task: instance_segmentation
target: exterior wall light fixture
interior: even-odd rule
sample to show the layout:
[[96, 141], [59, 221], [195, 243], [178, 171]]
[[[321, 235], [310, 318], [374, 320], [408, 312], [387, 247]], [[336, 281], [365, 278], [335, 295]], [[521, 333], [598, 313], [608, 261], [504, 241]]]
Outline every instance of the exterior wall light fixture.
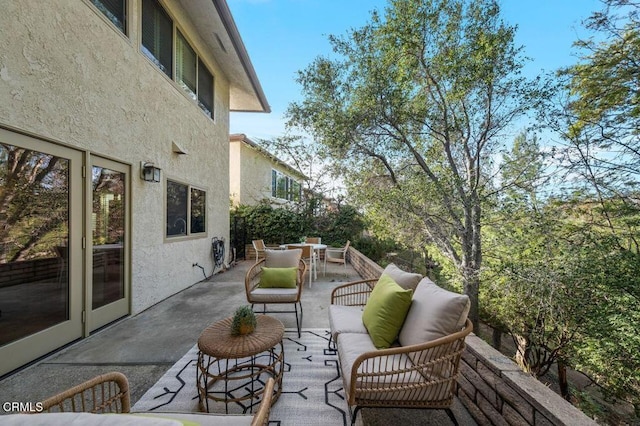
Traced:
[[148, 182], [160, 182], [161, 173], [161, 169], [157, 167], [152, 163], [148, 162], [141, 162], [141, 179]]

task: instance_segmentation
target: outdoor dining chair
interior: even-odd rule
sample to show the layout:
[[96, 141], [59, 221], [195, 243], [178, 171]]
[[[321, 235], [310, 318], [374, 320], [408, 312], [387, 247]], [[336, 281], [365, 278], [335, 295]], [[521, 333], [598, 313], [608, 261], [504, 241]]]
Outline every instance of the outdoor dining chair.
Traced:
[[264, 257], [265, 252], [266, 248], [264, 241], [265, 240], [259, 239], [261, 240], [252, 240], [252, 244], [256, 255], [256, 261], [257, 263], [259, 259]]
[[344, 247], [338, 248], [328, 247], [325, 251], [325, 260], [324, 264], [326, 270], [326, 262], [343, 264], [346, 268], [347, 257], [347, 253], [349, 249], [350, 245], [350, 241], [348, 241]]

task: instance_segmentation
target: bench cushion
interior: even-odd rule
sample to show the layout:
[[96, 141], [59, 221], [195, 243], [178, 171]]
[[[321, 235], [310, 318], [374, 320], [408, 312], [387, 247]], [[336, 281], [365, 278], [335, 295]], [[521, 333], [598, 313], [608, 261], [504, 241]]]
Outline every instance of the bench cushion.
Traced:
[[363, 306], [357, 306], [329, 305], [329, 320], [333, 341], [337, 341], [338, 334], [343, 333], [362, 333], [367, 334], [367, 330], [362, 321]]
[[401, 330], [398, 339], [401, 345], [405, 346], [422, 343], [437, 339], [459, 331], [463, 328], [470, 308], [470, 301], [468, 296], [452, 292], [441, 288], [425, 277], [418, 285], [413, 295], [412, 303]]
[[251, 299], [252, 303], [292, 303], [296, 302], [298, 294], [298, 288], [262, 288], [258, 287], [251, 291]]

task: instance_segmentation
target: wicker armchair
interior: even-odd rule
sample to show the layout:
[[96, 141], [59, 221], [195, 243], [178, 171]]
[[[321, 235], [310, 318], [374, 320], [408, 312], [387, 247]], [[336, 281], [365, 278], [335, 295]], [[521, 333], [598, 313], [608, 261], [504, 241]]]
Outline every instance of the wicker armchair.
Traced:
[[[263, 305], [262, 310], [255, 311], [265, 314], [274, 313], [295, 313], [298, 338], [301, 334], [303, 313], [301, 299], [307, 267], [306, 263], [301, 258], [302, 249], [280, 251], [276, 250], [265, 250], [265, 258], [260, 260], [247, 271], [245, 278], [245, 290], [247, 300], [255, 310], [255, 305]], [[298, 268], [296, 276], [296, 284], [295, 288], [263, 288], [259, 286], [263, 270], [262, 267], [297, 267]], [[293, 305], [293, 310], [267, 310], [267, 305]]]
[[[337, 348], [345, 393], [353, 424], [360, 409], [364, 407], [384, 407], [445, 409], [452, 422], [458, 424], [450, 408], [453, 402], [460, 359], [465, 346], [465, 338], [472, 330], [472, 324], [468, 318], [460, 330], [441, 338], [407, 346], [395, 346], [385, 349], [375, 349], [362, 353], [352, 350], [356, 346], [369, 337], [365, 335], [366, 329], [357, 330], [362, 324], [357, 325], [354, 319], [365, 305], [378, 279], [370, 279], [349, 283], [335, 288], [331, 296], [331, 305], [357, 308], [336, 309], [338, 319], [331, 318], [333, 347]], [[333, 321], [343, 321], [338, 327]], [[335, 331], [341, 327], [342, 331]]]
[[130, 397], [128, 380], [124, 374], [117, 372], [110, 372], [96, 377], [62, 392], [43, 401], [43, 411], [48, 412], [79, 412], [102, 413], [129, 413], [131, 408], [130, 403]]

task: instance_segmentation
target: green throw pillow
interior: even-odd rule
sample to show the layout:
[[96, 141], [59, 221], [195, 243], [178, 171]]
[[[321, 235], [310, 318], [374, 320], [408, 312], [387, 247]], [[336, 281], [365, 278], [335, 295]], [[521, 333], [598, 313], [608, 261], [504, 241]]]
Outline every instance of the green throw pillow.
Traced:
[[411, 304], [413, 290], [409, 289], [406, 290], [401, 287], [388, 275], [382, 274], [371, 293], [367, 302], [362, 316], [363, 322], [376, 348], [381, 349], [390, 347], [397, 337], [401, 329]]
[[260, 278], [259, 287], [264, 288], [295, 288], [297, 280], [297, 267], [281, 268], [277, 268], [263, 267], [261, 276]]

